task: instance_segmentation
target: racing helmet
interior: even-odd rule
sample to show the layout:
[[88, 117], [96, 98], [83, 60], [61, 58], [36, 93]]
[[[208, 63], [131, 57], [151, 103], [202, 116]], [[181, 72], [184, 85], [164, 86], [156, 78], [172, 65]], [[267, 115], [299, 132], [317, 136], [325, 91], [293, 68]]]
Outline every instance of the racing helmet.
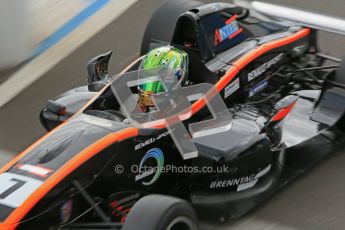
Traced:
[[[184, 51], [171, 46], [164, 46], [152, 50], [144, 57], [141, 63], [139, 70], [148, 70], [156, 68], [161, 69], [169, 69], [174, 76], [176, 84], [171, 86], [170, 85], [171, 89], [176, 87], [183, 86], [187, 80], [189, 60], [188, 58], [188, 54]], [[143, 108], [147, 108], [154, 107], [154, 105], [151, 97], [153, 94], [165, 92], [164, 88], [161, 82], [157, 81], [158, 82], [151, 82], [143, 84], [138, 86], [139, 94], [139, 99], [138, 104]]]

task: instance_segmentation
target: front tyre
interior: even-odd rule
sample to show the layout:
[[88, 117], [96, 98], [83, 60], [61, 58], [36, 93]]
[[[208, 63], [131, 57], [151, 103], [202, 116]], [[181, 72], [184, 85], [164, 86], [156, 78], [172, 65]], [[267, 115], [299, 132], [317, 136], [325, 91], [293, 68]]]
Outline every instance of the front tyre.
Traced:
[[148, 195], [139, 200], [133, 207], [129, 213], [123, 226], [123, 230], [192, 230], [198, 230], [198, 221], [195, 212], [190, 204], [187, 202], [178, 198], [160, 195]]

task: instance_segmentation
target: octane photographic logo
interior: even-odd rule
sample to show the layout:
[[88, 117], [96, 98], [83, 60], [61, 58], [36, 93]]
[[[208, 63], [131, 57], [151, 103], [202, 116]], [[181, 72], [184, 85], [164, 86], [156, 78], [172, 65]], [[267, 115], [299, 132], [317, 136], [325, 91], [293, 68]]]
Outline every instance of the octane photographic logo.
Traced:
[[[204, 83], [188, 86], [171, 88], [170, 85], [175, 85], [178, 83], [172, 81], [176, 80], [174, 71], [167, 69], [162, 70], [158, 68], [153, 69], [143, 70], [128, 73], [114, 77], [111, 87], [113, 92], [121, 106], [121, 110], [127, 118], [128, 124], [141, 130], [145, 130], [149, 131], [158, 128], [167, 128], [167, 136], [169, 133], [174, 143], [181, 155], [182, 159], [186, 160], [198, 157], [198, 150], [192, 140], [193, 139], [229, 131], [232, 126], [232, 116], [216, 88], [212, 84]], [[159, 81], [167, 92], [154, 94], [151, 97], [156, 109], [149, 112], [144, 112], [138, 103], [138, 97], [134, 95], [132, 88], [138, 88], [140, 85]], [[191, 123], [186, 127], [183, 122], [188, 119], [202, 107], [208, 107], [212, 115], [212, 119], [201, 122]], [[135, 151], [154, 142], [158, 139], [158, 138], [150, 138], [144, 143], [135, 146]]]
[[[135, 177], [135, 181], [138, 181], [143, 179], [149, 176], [154, 174], [153, 178], [148, 182], [143, 181], [142, 184], [146, 186], [147, 186], [151, 185], [157, 181], [161, 174], [163, 169], [164, 163], [164, 155], [162, 151], [158, 148], [153, 148], [146, 153], [142, 159], [139, 166], [139, 172], [140, 174]], [[155, 159], [157, 166], [155, 167], [149, 167], [149, 168], [144, 166], [145, 162], [151, 158]]]

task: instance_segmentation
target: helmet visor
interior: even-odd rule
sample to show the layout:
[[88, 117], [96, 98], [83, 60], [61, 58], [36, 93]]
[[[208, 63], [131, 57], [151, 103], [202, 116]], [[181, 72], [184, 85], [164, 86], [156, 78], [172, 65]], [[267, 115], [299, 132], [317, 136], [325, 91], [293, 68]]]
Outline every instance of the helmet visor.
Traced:
[[161, 82], [157, 81], [155, 82], [150, 82], [140, 85], [139, 84], [139, 89], [143, 92], [156, 93], [160, 93], [165, 91], [163, 86]]

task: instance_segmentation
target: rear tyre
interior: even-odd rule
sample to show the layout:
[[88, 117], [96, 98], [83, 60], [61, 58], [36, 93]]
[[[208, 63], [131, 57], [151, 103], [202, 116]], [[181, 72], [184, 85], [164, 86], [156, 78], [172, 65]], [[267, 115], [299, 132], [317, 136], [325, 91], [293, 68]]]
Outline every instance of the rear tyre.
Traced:
[[170, 43], [175, 27], [179, 15], [187, 11], [200, 6], [203, 5], [201, 2], [192, 0], [163, 0], [159, 6], [155, 11], [150, 19], [146, 28], [142, 42], [141, 51], [141, 55], [143, 55], [150, 51], [150, 43], [153, 41], [158, 41], [162, 43], [162, 44], [166, 43], [166, 44]]
[[190, 204], [183, 200], [176, 198], [167, 196], [159, 195], [148, 195], [141, 199], [134, 205], [132, 209], [129, 213], [123, 226], [122, 230], [189, 230], [198, 230], [198, 221], [195, 213], [193, 209]]

